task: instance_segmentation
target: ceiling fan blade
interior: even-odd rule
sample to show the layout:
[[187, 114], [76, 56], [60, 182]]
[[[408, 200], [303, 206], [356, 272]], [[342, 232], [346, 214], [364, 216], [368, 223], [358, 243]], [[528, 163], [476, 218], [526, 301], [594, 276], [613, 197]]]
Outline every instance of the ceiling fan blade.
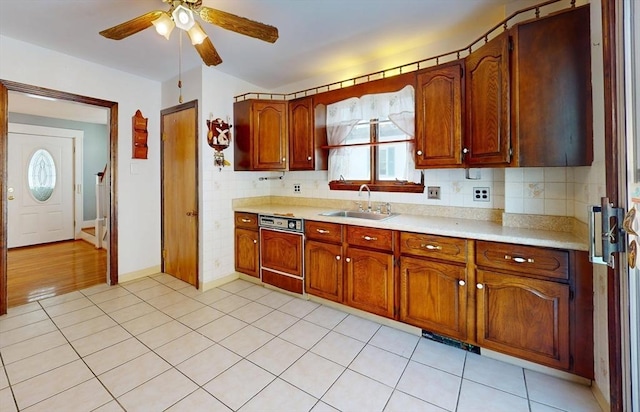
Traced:
[[147, 13], [128, 21], [102, 31], [99, 34], [107, 38], [115, 40], [120, 40], [137, 33], [151, 26], [153, 21], [157, 19], [159, 16], [165, 12], [157, 10]]
[[204, 62], [208, 66], [215, 66], [223, 62], [217, 51], [213, 45], [209, 37], [206, 37], [203, 42], [194, 46], [198, 52]]
[[274, 27], [226, 12], [207, 7], [201, 7], [199, 13], [201, 18], [208, 22], [229, 30], [268, 42], [273, 43], [278, 39], [278, 29]]

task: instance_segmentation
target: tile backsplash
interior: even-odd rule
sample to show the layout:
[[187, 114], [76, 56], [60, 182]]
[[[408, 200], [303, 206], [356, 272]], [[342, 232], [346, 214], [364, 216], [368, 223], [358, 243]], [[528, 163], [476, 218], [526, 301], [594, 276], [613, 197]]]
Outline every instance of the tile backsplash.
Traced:
[[[586, 223], [586, 205], [590, 203], [591, 191], [597, 191], [590, 182], [590, 167], [564, 167], [542, 168], [469, 169], [468, 174], [471, 179], [467, 179], [465, 169], [430, 169], [424, 171], [425, 186], [440, 186], [441, 199], [436, 200], [428, 199], [427, 193], [417, 194], [372, 192], [371, 197], [373, 203], [386, 202], [452, 207], [499, 209], [511, 214], [543, 215], [575, 217]], [[287, 172], [282, 180], [276, 180], [271, 183], [271, 196], [292, 196], [361, 201], [356, 191], [333, 191], [329, 190], [326, 172]], [[489, 201], [474, 201], [474, 188], [489, 188]]]

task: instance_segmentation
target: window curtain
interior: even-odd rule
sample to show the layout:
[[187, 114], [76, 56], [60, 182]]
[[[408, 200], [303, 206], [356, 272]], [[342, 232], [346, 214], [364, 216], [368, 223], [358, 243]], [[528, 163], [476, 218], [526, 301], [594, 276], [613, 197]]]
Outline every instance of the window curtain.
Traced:
[[[327, 143], [331, 146], [335, 146], [344, 145], [348, 136], [351, 132], [356, 124], [362, 120], [362, 108], [358, 98], [350, 98], [327, 106]], [[347, 172], [349, 163], [348, 159], [352, 151], [350, 147], [330, 148], [328, 161], [329, 167], [328, 173], [329, 181], [340, 180]]]
[[[327, 124], [328, 144], [332, 146], [345, 144], [346, 138], [356, 124], [363, 120], [387, 118], [412, 139], [415, 139], [415, 95], [413, 86], [408, 86], [397, 92], [366, 95], [359, 98], [351, 98], [327, 106]], [[329, 181], [340, 180], [340, 176], [344, 174], [348, 163], [349, 147], [329, 149]], [[421, 183], [421, 173], [415, 169], [414, 150], [415, 143], [411, 142], [406, 144], [407, 150], [407, 162], [405, 166], [404, 175], [400, 179], [417, 183]]]

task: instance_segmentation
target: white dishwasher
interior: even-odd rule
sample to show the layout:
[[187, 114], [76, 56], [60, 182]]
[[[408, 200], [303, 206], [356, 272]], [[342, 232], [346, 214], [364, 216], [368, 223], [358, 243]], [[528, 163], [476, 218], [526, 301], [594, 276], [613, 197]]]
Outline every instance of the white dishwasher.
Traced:
[[304, 224], [303, 219], [291, 216], [271, 215], [264, 215], [260, 214], [258, 219], [260, 235], [260, 275], [263, 282], [291, 292], [302, 294], [304, 290]]

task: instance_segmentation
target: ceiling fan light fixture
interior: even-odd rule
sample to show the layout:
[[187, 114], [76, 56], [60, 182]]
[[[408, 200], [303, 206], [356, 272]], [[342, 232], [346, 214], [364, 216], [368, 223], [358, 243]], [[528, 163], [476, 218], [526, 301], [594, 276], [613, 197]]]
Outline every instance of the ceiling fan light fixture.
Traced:
[[195, 22], [194, 16], [192, 11], [182, 5], [178, 5], [172, 13], [172, 16], [176, 26], [183, 30], [188, 31], [194, 26]]
[[207, 35], [202, 28], [196, 21], [195, 24], [187, 32], [190, 38], [192, 45], [198, 45], [202, 43], [207, 37]]
[[159, 18], [151, 22], [156, 28], [157, 33], [163, 36], [168, 40], [172, 31], [175, 26], [174, 22], [171, 18], [168, 13], [162, 13]]

